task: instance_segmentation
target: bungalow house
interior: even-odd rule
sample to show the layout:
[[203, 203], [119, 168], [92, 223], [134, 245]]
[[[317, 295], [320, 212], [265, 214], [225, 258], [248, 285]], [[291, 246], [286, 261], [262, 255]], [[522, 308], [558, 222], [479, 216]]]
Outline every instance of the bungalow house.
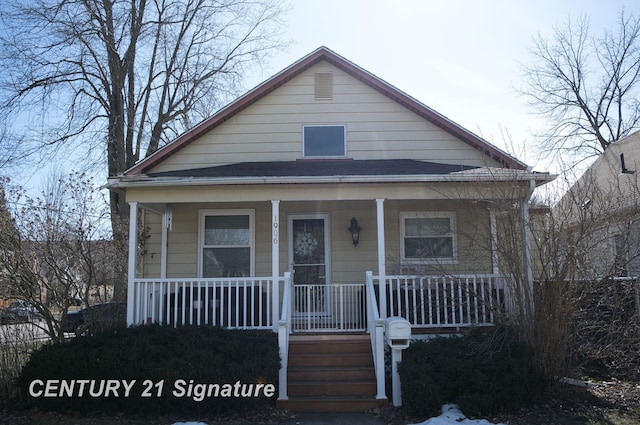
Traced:
[[640, 275], [640, 188], [638, 179], [640, 175], [640, 132], [636, 132], [609, 146], [580, 177], [553, 208], [554, 217], [565, 222], [566, 231], [579, 240], [567, 242], [576, 249], [575, 260], [579, 279], [597, 279], [605, 277], [634, 277]]
[[[384, 374], [384, 318], [400, 315], [409, 321], [414, 333], [493, 325], [495, 312], [508, 296], [499, 253], [501, 216], [492, 206], [507, 202], [520, 221], [527, 221], [529, 199], [534, 188], [553, 179], [549, 174], [533, 172], [525, 164], [332, 51], [322, 46], [260, 85], [110, 182], [110, 189], [124, 192], [131, 211], [130, 240], [128, 298], [128, 323], [203, 324], [235, 328], [278, 331], [282, 362], [278, 400], [283, 406], [302, 409], [360, 410], [386, 397]], [[521, 277], [531, 280], [525, 225], [520, 228]]]

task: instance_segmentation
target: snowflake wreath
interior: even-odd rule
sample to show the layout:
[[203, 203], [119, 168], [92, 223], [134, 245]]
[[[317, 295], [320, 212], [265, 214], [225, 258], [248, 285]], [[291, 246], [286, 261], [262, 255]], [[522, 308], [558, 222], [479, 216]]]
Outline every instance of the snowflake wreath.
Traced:
[[310, 233], [305, 231], [300, 233], [296, 236], [296, 240], [294, 250], [297, 255], [301, 257], [305, 257], [309, 256], [313, 254], [317, 248], [318, 242], [314, 236]]

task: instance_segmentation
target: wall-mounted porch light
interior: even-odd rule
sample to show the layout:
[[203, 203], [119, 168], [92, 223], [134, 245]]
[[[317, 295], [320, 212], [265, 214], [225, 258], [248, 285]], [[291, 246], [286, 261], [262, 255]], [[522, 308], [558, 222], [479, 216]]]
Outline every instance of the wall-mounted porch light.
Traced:
[[362, 230], [358, 225], [357, 219], [353, 216], [350, 223], [351, 224], [348, 230], [351, 233], [352, 239], [354, 246], [357, 246], [359, 242], [360, 231]]

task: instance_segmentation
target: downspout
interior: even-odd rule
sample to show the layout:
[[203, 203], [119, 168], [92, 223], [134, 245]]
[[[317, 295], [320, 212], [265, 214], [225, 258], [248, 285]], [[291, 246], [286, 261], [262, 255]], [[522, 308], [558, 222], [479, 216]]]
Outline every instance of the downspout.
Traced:
[[523, 272], [524, 288], [523, 300], [528, 308], [527, 309], [525, 318], [529, 323], [533, 318], [533, 299], [532, 295], [533, 285], [533, 274], [531, 254], [531, 246], [529, 226], [530, 220], [529, 203], [536, 187], [536, 183], [534, 179], [530, 179], [526, 194], [521, 204], [521, 218], [523, 249]]

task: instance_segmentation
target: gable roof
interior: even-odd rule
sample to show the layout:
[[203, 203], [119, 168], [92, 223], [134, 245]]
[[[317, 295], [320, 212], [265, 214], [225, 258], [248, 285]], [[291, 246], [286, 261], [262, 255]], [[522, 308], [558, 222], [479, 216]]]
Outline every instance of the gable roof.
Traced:
[[561, 212], [569, 219], [578, 220], [581, 215], [588, 212], [590, 217], [605, 216], [612, 219], [615, 214], [624, 214], [637, 211], [640, 207], [640, 130], [627, 136], [613, 143], [601, 154], [566, 192], [554, 207], [557, 214]]
[[274, 76], [228, 105], [212, 116], [181, 135], [173, 141], [146, 158], [139, 162], [124, 173], [126, 175], [137, 175], [144, 174], [165, 159], [270, 93], [321, 61], [325, 61], [355, 78], [377, 91], [451, 134], [508, 168], [523, 170], [528, 169], [525, 164], [478, 136], [462, 127], [379, 78], [354, 64], [325, 47], [321, 47]]

